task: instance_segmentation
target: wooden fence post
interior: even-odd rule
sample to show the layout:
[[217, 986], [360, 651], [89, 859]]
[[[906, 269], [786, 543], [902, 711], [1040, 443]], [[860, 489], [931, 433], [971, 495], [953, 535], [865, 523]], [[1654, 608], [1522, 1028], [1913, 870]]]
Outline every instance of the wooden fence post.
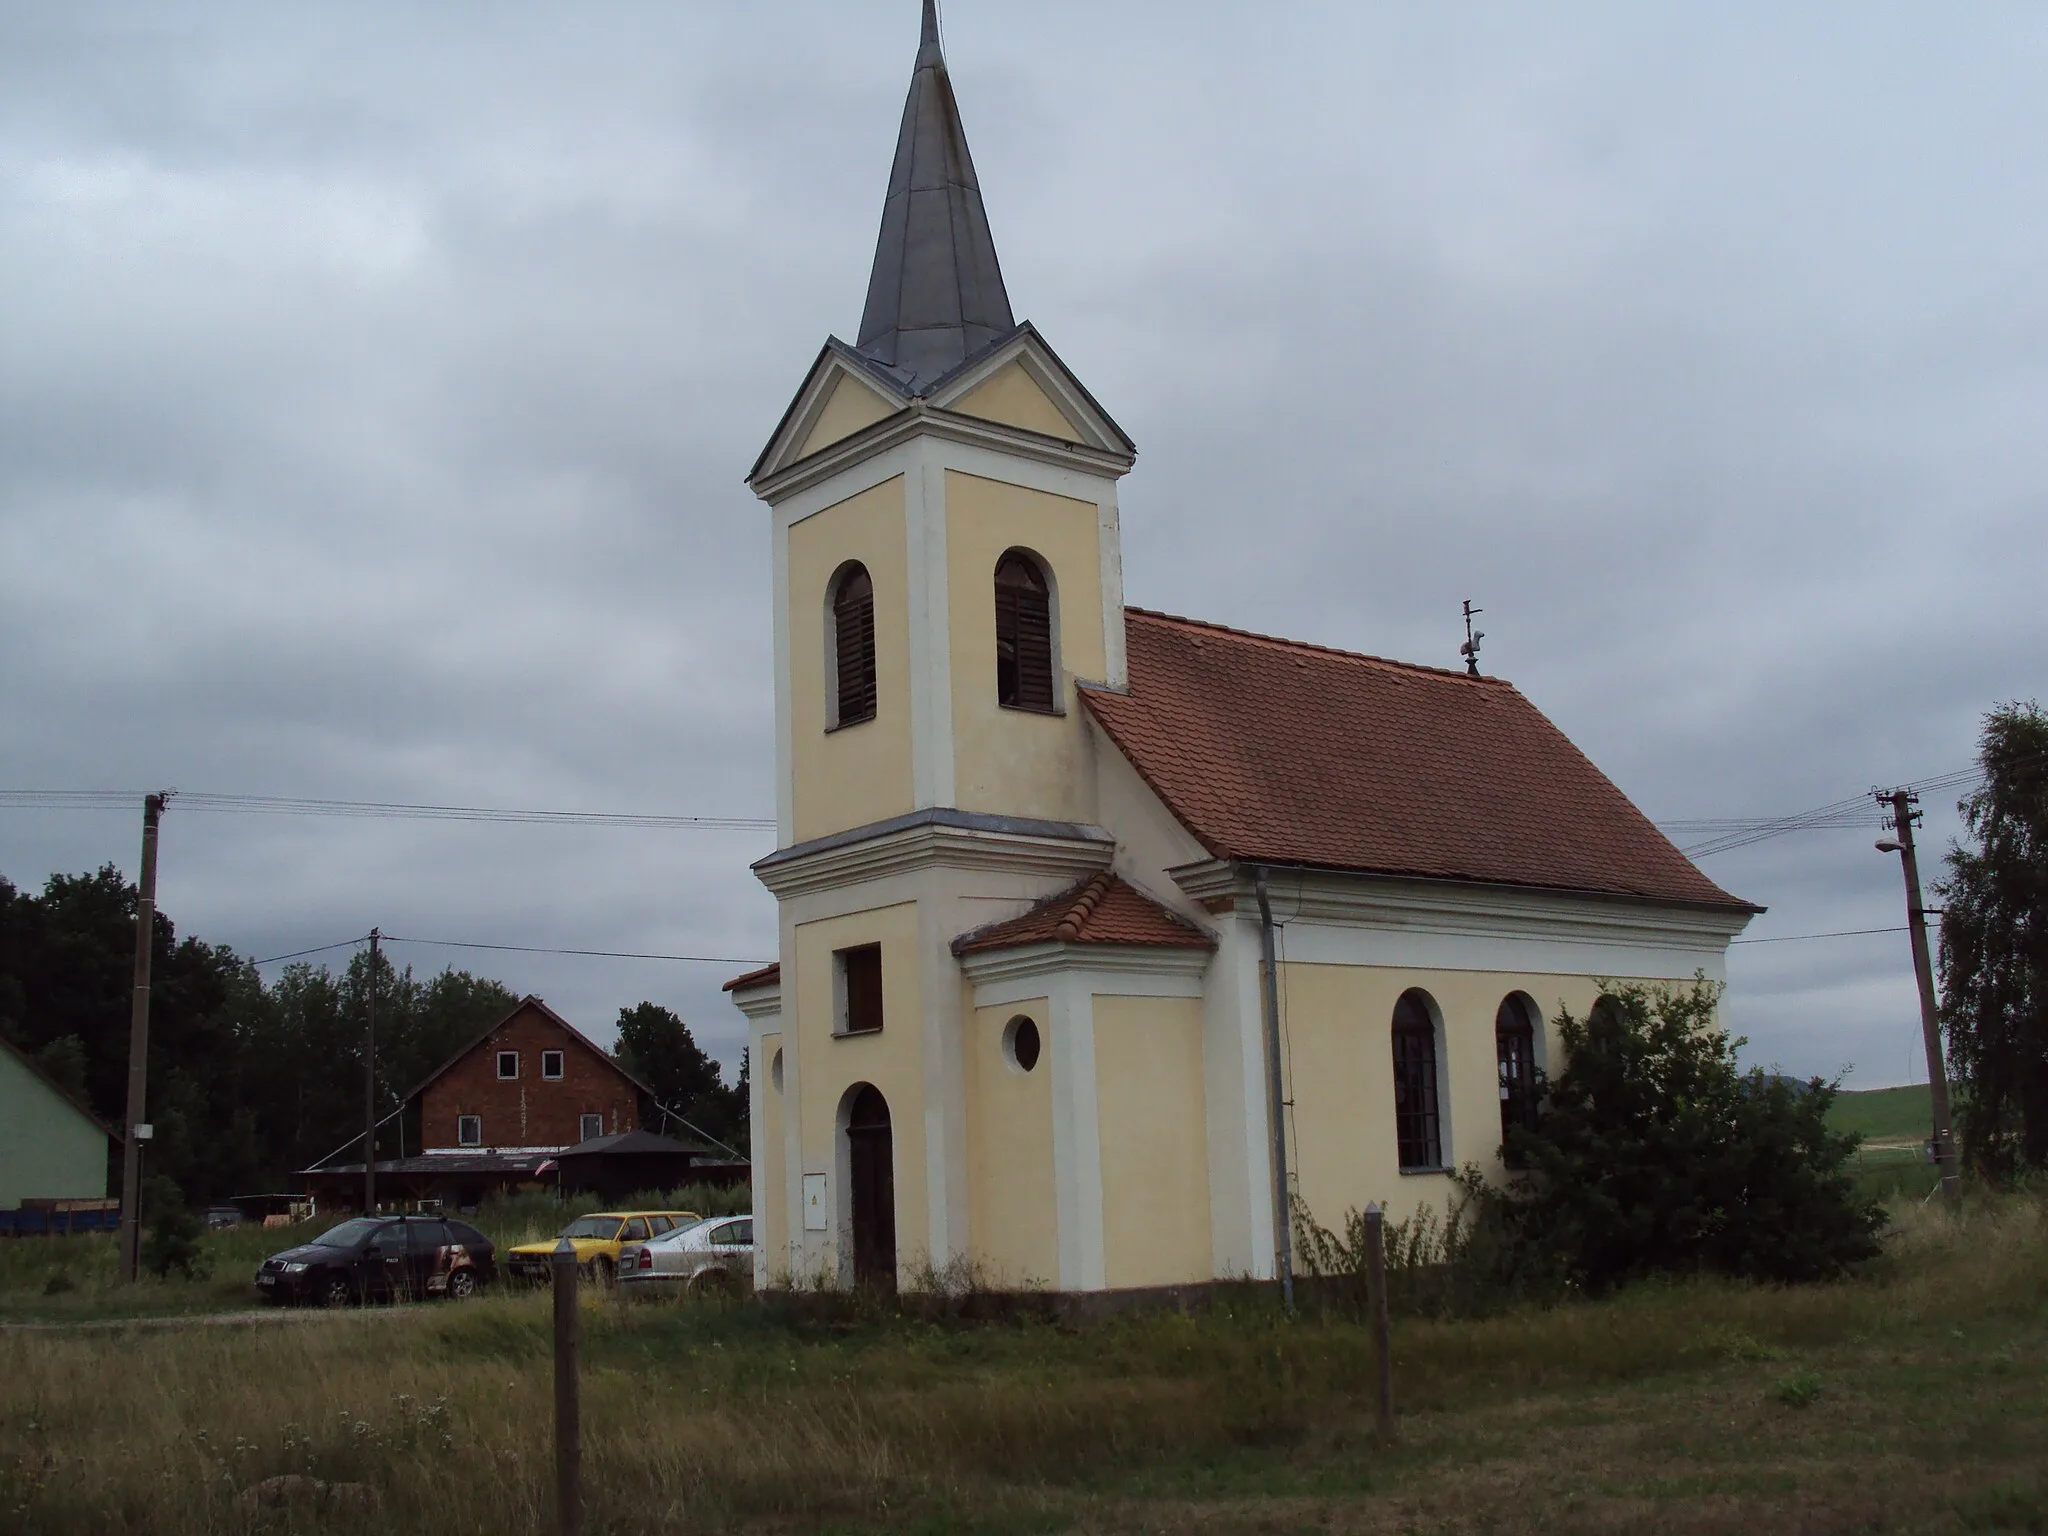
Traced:
[[1382, 1442], [1391, 1442], [1395, 1434], [1393, 1407], [1390, 1314], [1383, 1232], [1384, 1213], [1377, 1201], [1366, 1206], [1365, 1220], [1370, 1298], [1377, 1367], [1376, 1426]]
[[551, 1254], [554, 1332], [555, 1445], [558, 1536], [581, 1536], [583, 1514], [580, 1484], [580, 1430], [578, 1280], [577, 1256], [573, 1243], [563, 1237]]

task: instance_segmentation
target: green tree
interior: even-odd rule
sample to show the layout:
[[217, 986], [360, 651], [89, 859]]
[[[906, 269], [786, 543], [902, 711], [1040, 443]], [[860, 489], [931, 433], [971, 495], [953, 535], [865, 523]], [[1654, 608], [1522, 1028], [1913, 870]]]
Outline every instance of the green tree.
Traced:
[[201, 1241], [204, 1230], [202, 1219], [189, 1208], [176, 1182], [162, 1174], [152, 1174], [143, 1180], [142, 1216], [145, 1230], [139, 1258], [144, 1269], [164, 1280], [175, 1271], [188, 1279], [205, 1279], [211, 1272], [211, 1260]]
[[620, 1011], [615, 1055], [621, 1066], [654, 1091], [657, 1122], [663, 1110], [692, 1124], [672, 1127], [686, 1139], [714, 1138], [742, 1151], [746, 1146], [747, 1093], [744, 1066], [739, 1086], [729, 1089], [723, 1084], [720, 1066], [697, 1045], [686, 1023], [673, 1010], [645, 1001]]
[[87, 1058], [83, 1042], [75, 1035], [65, 1035], [49, 1043], [33, 1054], [36, 1065], [52, 1083], [73, 1098], [82, 1102], [88, 1099], [86, 1079]]
[[1583, 1020], [1564, 1010], [1557, 1019], [1565, 1070], [1543, 1085], [1548, 1106], [1536, 1129], [1513, 1128], [1505, 1150], [1524, 1172], [1502, 1191], [1480, 1197], [1497, 1221], [1500, 1264], [1516, 1276], [1562, 1279], [1594, 1291], [1655, 1272], [1710, 1272], [1759, 1280], [1800, 1281], [1827, 1278], [1876, 1253], [1882, 1213], [1856, 1196], [1846, 1168], [1858, 1139], [1829, 1131], [1826, 1118], [1837, 1089], [1819, 1078], [1803, 1083], [1737, 1067], [1738, 1038], [1729, 1038], [1715, 1018], [1721, 990], [1701, 977], [1684, 987], [1620, 986]]
[[2007, 704], [1987, 714], [1980, 740], [1981, 788], [1960, 803], [1968, 841], [1953, 844], [1947, 857], [1948, 877], [1935, 887], [1943, 903], [1939, 953], [1947, 1056], [1963, 1088], [1957, 1114], [1963, 1155], [1972, 1166], [1996, 1179], [2048, 1166], [2048, 719], [2037, 702]]

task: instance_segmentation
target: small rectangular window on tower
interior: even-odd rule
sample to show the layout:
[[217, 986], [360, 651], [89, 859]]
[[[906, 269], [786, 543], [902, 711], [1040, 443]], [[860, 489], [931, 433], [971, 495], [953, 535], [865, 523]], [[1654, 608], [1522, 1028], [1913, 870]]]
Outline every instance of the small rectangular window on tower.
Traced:
[[512, 1080], [517, 1078], [519, 1059], [517, 1051], [498, 1051], [496, 1059], [497, 1077], [501, 1080]]
[[477, 1115], [459, 1115], [458, 1120], [458, 1144], [465, 1147], [478, 1147], [482, 1145], [481, 1117]]
[[880, 1032], [884, 1025], [882, 954], [879, 943], [834, 952], [837, 1012], [837, 1033], [850, 1035]]
[[559, 1050], [544, 1050], [542, 1054], [542, 1075], [545, 1080], [555, 1081], [564, 1078], [564, 1053]]
[[603, 1117], [601, 1113], [585, 1113], [580, 1116], [579, 1137], [581, 1141], [588, 1141], [603, 1135]]

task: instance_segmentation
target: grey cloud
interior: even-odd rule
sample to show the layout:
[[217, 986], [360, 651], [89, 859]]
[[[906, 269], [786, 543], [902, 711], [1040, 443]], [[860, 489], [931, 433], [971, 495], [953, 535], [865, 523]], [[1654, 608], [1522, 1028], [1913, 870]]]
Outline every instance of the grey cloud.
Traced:
[[[2048, 638], [2036, 592], [2048, 527], [2048, 163], [2041, 159], [2048, 22], [2021, 10], [1896, 19], [1845, 7], [1788, 15], [1698, 10], [956, 4], [947, 43], [1012, 296], [1141, 443], [1123, 498], [1129, 595], [1149, 605], [1417, 660], [1454, 664], [1461, 597], [1486, 606], [1487, 652], [1654, 816], [1779, 813], [1966, 761], [1984, 707], [2041, 691]], [[854, 326], [916, 30], [913, 4], [367, 12], [355, 7], [9, 11], [0, 40], [0, 784], [185, 786], [365, 798], [764, 815], [773, 805], [765, 519], [738, 481], [826, 332]], [[773, 949], [773, 905], [744, 869], [766, 838], [217, 817], [173, 810], [164, 899], [187, 929], [265, 955], [362, 931], [750, 958]], [[1877, 937], [1738, 949], [1728, 1010], [1758, 1059], [1875, 1082], [1905, 1074], [1914, 1005], [1903, 943]], [[1758, 935], [1897, 923], [1898, 871], [1858, 833], [1830, 831], [1717, 857], [1709, 873], [1770, 908]], [[644, 995], [677, 1005], [730, 1060], [744, 1036], [709, 967], [417, 950], [531, 987], [594, 1030]], [[133, 816], [0, 814], [0, 870], [18, 881], [134, 856]]]

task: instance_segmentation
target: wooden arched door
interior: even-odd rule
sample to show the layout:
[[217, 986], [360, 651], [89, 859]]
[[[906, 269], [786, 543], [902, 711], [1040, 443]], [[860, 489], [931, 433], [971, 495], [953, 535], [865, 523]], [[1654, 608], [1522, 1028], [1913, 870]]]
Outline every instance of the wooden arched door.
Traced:
[[854, 1276], [856, 1283], [894, 1290], [896, 1280], [896, 1247], [893, 1176], [893, 1140], [889, 1108], [883, 1094], [872, 1085], [863, 1085], [850, 1106], [847, 1126]]

